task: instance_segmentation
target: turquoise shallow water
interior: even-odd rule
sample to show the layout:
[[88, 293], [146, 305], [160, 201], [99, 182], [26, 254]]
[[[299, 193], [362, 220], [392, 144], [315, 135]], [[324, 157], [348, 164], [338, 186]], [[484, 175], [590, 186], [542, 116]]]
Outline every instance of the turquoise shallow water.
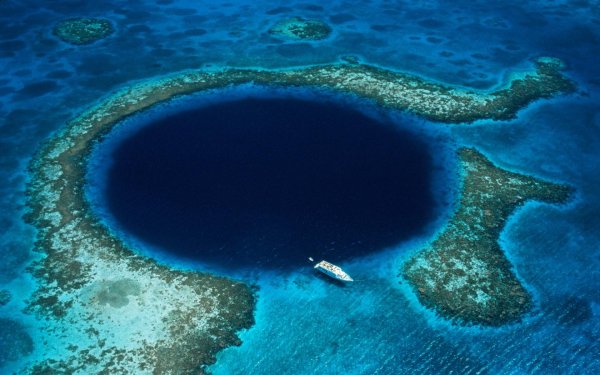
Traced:
[[[11, 321], [0, 328], [0, 366], [8, 372], [41, 355], [39, 322], [21, 311], [34, 284], [24, 269], [33, 257], [33, 229], [22, 223], [27, 163], [43, 139], [88, 105], [132, 81], [189, 68], [224, 65], [277, 67], [336, 61], [340, 55], [353, 54], [370, 63], [411, 72], [455, 85], [488, 89], [502, 82], [506, 72], [527, 68], [531, 58], [547, 55], [563, 58], [580, 91], [573, 95], [535, 103], [512, 121], [451, 128], [414, 119], [415, 129], [436, 138], [443, 156], [461, 145], [475, 146], [502, 167], [571, 184], [577, 191], [577, 201], [564, 209], [532, 204], [519, 211], [510, 221], [500, 241], [523, 283], [535, 295], [535, 312], [522, 323], [498, 329], [454, 327], [421, 307], [398, 275], [403, 259], [426, 243], [442, 225], [448, 213], [446, 208], [425, 235], [371, 256], [342, 264], [358, 282], [344, 289], [314, 277], [308, 268], [290, 273], [216, 270], [260, 285], [255, 327], [242, 333], [243, 346], [224, 350], [211, 370], [216, 374], [403, 373], [558, 373], [591, 374], [600, 372], [598, 359], [600, 327], [600, 228], [596, 217], [600, 209], [599, 181], [600, 109], [600, 71], [594, 59], [600, 53], [600, 8], [595, 1], [504, 2], [494, 5], [484, 2], [333, 2], [326, 4], [290, 3], [283, 7], [267, 2], [140, 1], [135, 3], [60, 1], [46, 3], [0, 0], [0, 209], [0, 284], [12, 293], [12, 300], [0, 309], [0, 318]], [[73, 47], [53, 38], [50, 28], [63, 18], [85, 15], [109, 18], [117, 30], [110, 38], [89, 46]], [[288, 14], [326, 20], [335, 30], [329, 39], [316, 43], [287, 43], [272, 39], [265, 33], [270, 25]], [[148, 246], [140, 250], [173, 266], [205, 269], [205, 265], [185, 263]], [[451, 171], [455, 161], [449, 157], [444, 165]], [[448, 198], [455, 187], [449, 186]]]

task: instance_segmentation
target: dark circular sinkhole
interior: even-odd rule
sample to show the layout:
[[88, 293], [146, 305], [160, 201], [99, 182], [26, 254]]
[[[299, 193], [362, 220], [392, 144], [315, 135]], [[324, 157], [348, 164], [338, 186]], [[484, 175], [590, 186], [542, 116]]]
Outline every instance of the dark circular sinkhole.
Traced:
[[373, 252], [394, 245], [420, 232], [432, 218], [434, 202], [431, 186], [432, 159], [425, 144], [415, 135], [369, 117], [346, 105], [289, 99], [245, 99], [188, 110], [154, 121], [119, 143], [112, 156], [114, 161], [107, 175], [105, 200], [109, 211], [123, 230], [174, 255], [228, 268], [260, 267], [287, 268], [305, 265], [308, 256], [335, 262]]

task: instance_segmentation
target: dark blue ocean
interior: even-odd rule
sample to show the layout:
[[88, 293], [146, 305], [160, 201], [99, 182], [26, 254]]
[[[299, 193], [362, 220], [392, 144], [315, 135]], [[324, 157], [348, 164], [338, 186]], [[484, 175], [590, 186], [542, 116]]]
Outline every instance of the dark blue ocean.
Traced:
[[[456, 126], [436, 124], [404, 113], [386, 111], [369, 102], [320, 90], [240, 87], [174, 100], [125, 121], [93, 152], [86, 194], [100, 218], [138, 251], [173, 267], [209, 271], [254, 283], [259, 287], [254, 327], [239, 334], [244, 344], [224, 350], [210, 369], [214, 374], [600, 374], [600, 64], [600, 4], [596, 1], [334, 1], [330, 2], [206, 1], [0, 1], [0, 290], [9, 290], [13, 298], [0, 309], [0, 373], [22, 372], [23, 364], [45, 357], [41, 323], [22, 310], [37, 283], [25, 269], [40, 254], [33, 252], [35, 230], [24, 222], [27, 166], [42, 142], [83, 110], [134, 82], [184, 70], [227, 66], [277, 68], [339, 61], [342, 55], [355, 55], [360, 61], [421, 76], [450, 85], [486, 91], [502, 85], [511, 73], [530, 69], [532, 60], [543, 55], [565, 60], [568, 75], [579, 87], [575, 94], [536, 102], [518, 114], [515, 120]], [[423, 308], [399, 274], [403, 261], [428, 243], [449, 219], [457, 196], [455, 149], [461, 146], [475, 146], [500, 167], [574, 186], [577, 199], [565, 207], [529, 203], [511, 217], [501, 237], [501, 246], [534, 299], [535, 309], [523, 322], [499, 328], [458, 327]], [[56, 39], [51, 30], [58, 21], [79, 16], [106, 18], [113, 23], [116, 33], [91, 45], [73, 46]], [[299, 16], [326, 21], [334, 30], [329, 38], [316, 42], [281, 41], [266, 32], [280, 18]], [[306, 257], [334, 259], [358, 281], [345, 288], [314, 276]]]
[[241, 100], [178, 113], [144, 125], [139, 131], [124, 140], [122, 136], [112, 137], [116, 147], [102, 147], [103, 161], [110, 160], [103, 175], [96, 167], [89, 171], [98, 181], [91, 184], [99, 190], [100, 202], [124, 231], [188, 260], [200, 260], [226, 268], [293, 269], [306, 265], [308, 255], [337, 262], [393, 246], [417, 235], [434, 216], [432, 160], [423, 141], [394, 125], [379, 123], [357, 111], [327, 102], [264, 98]]

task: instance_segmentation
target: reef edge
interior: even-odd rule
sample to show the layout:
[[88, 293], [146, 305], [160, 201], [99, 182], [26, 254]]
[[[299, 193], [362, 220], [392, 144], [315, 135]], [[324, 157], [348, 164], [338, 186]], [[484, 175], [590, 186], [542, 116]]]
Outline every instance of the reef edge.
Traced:
[[466, 325], [499, 326], [520, 321], [533, 307], [533, 298], [518, 279], [511, 264], [501, 248], [498, 239], [510, 215], [528, 201], [533, 200], [550, 204], [564, 204], [573, 196], [573, 189], [569, 186], [548, 182], [532, 177], [507, 171], [494, 166], [483, 154], [472, 148], [462, 148], [458, 152], [463, 176], [460, 202], [456, 211], [444, 229], [429, 246], [412, 255], [403, 265], [403, 275], [422, 304], [455, 323]]

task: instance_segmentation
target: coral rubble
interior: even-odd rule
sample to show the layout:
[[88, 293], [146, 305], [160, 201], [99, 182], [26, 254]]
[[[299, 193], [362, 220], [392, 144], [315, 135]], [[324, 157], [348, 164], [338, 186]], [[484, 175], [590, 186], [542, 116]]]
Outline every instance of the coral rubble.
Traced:
[[53, 33], [62, 40], [68, 43], [76, 45], [83, 45], [92, 43], [101, 39], [105, 38], [114, 32], [114, 29], [112, 25], [108, 20], [96, 18], [75, 18], [62, 21], [55, 26]]
[[554, 204], [564, 203], [571, 195], [572, 191], [570, 187], [542, 181], [535, 178], [507, 171], [496, 167], [480, 153], [473, 149], [460, 149], [459, 154], [463, 172], [462, 193], [459, 207], [444, 230], [429, 247], [412, 256], [404, 265], [404, 275], [414, 289], [420, 301], [426, 306], [432, 308], [441, 315], [458, 323], [497, 326], [520, 320], [532, 307], [532, 298], [517, 278], [512, 267], [498, 243], [499, 236], [509, 216], [529, 199]]

